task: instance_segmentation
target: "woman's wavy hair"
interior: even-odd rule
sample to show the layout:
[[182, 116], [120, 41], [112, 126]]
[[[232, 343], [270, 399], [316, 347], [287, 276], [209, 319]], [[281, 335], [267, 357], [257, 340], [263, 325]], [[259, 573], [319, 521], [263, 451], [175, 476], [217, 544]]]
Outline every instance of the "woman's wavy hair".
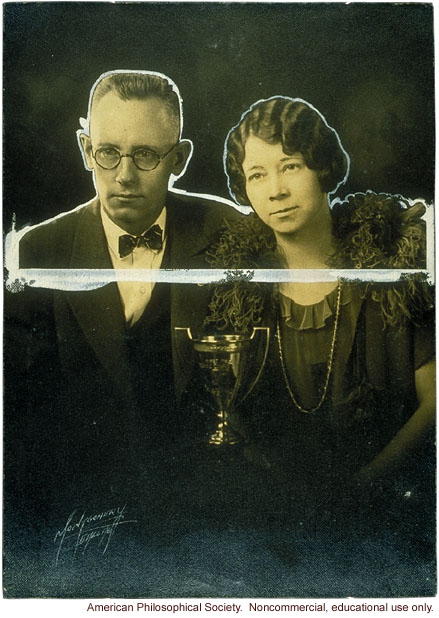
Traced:
[[317, 171], [321, 188], [324, 193], [333, 193], [347, 179], [350, 161], [335, 130], [330, 127], [323, 116], [314, 108], [304, 100], [278, 96], [254, 103], [244, 114], [237, 125], [230, 130], [226, 139], [224, 154], [224, 166], [228, 181], [229, 191], [239, 204], [248, 205], [249, 201], [246, 192], [246, 184], [242, 166], [245, 154], [245, 144], [250, 134], [260, 138], [270, 144], [282, 144], [285, 154], [301, 153], [308, 168]]

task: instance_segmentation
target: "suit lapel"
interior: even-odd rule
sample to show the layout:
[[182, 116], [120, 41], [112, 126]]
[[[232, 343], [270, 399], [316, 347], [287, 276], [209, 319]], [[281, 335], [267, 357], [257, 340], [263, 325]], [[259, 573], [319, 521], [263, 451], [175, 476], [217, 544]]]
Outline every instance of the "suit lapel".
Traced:
[[[190, 327], [194, 336], [201, 333], [211, 292], [211, 285], [185, 284], [172, 284], [171, 289], [171, 329], [175, 382], [177, 396], [181, 396], [191, 375], [193, 363], [195, 357], [192, 344], [184, 332], [176, 332], [175, 327]], [[200, 217], [189, 216], [189, 207], [179, 202], [177, 195], [170, 193], [167, 198], [167, 218], [169, 246], [168, 268], [201, 269], [209, 268], [205, 260], [204, 251], [211, 241], [207, 230], [209, 222]]]
[[190, 206], [181, 202], [176, 194], [172, 193], [168, 193], [166, 204], [167, 208], [167, 218], [168, 238], [170, 242], [169, 264], [169, 268], [206, 268], [208, 266], [204, 259], [203, 251], [210, 243], [212, 239], [209, 233], [209, 226], [210, 222], [208, 216], [204, 218], [206, 212], [200, 211], [194, 216], [190, 211]]
[[[124, 335], [125, 327], [125, 322], [117, 284], [113, 282], [98, 289], [66, 293], [69, 302], [73, 312], [89, 343], [102, 363], [125, 395], [130, 388], [130, 376], [126, 346]], [[70, 262], [70, 269], [113, 269], [100, 216], [98, 199], [85, 209], [77, 227]]]
[[[168, 222], [169, 254], [167, 267], [173, 269], [205, 269], [209, 267], [205, 257], [205, 250], [213, 240], [208, 232], [209, 222], [200, 217], [188, 216], [188, 208], [179, 206], [177, 195], [169, 194], [167, 200]], [[206, 309], [211, 290], [209, 285], [195, 284], [173, 284], [171, 288], [171, 303], [172, 329], [176, 326], [191, 326], [195, 329], [201, 329], [206, 313]]]
[[99, 202], [97, 198], [85, 208], [78, 223], [74, 239], [70, 264], [70, 268], [79, 269], [83, 268], [90, 269], [112, 269], [111, 259], [108, 251], [106, 239], [101, 220]]

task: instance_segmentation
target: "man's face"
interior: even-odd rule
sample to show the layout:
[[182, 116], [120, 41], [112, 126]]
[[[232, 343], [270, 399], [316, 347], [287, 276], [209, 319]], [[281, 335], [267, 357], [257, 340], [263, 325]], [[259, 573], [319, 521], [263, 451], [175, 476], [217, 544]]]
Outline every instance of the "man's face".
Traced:
[[321, 189], [317, 172], [308, 168], [301, 153], [297, 152], [289, 155], [284, 152], [281, 144], [270, 144], [251, 134], [245, 144], [245, 156], [242, 166], [246, 181], [246, 192], [251, 205], [261, 220], [279, 234], [294, 234], [317, 227], [328, 212], [327, 196]]
[[139, 148], [145, 148], [162, 155], [178, 142], [178, 127], [159, 98], [123, 100], [114, 92], [109, 92], [93, 104], [90, 123], [90, 137], [81, 134], [80, 138], [87, 164], [94, 172], [96, 188], [103, 208], [111, 220], [131, 234], [140, 234], [154, 222], [164, 207], [171, 173], [178, 175], [184, 167], [189, 152], [187, 142], [180, 143], [162, 160], [154, 170], [146, 171], [137, 168], [131, 157], [122, 157], [118, 166], [110, 170], [100, 167], [93, 156], [99, 148], [116, 148], [122, 155], [131, 154]]

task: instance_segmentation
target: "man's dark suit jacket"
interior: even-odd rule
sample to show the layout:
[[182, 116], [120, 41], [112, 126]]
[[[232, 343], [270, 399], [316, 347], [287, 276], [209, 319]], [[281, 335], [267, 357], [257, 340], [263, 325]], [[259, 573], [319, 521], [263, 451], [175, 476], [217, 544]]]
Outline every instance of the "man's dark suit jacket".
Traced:
[[[133, 367], [133, 348], [128, 346], [124, 317], [116, 282], [97, 289], [85, 291], [66, 291], [26, 288], [23, 292], [9, 295], [6, 306], [6, 372], [9, 385], [6, 394], [6, 458], [14, 462], [9, 474], [10, 492], [34, 492], [40, 510], [42, 497], [53, 502], [64, 492], [74, 500], [83, 501], [83, 491], [90, 496], [95, 486], [110, 491], [128, 491], [127, 478], [153, 483], [151, 469], [171, 464], [176, 455], [171, 446], [185, 440], [185, 421], [173, 399], [172, 368], [173, 363], [177, 394], [183, 391], [191, 371], [191, 344], [173, 333], [176, 326], [190, 326], [196, 331], [201, 329], [210, 287], [187, 284], [156, 284], [150, 305], [160, 313], [158, 319], [150, 309], [146, 322], [152, 333], [161, 332], [153, 346], [149, 339], [140, 341], [143, 367]], [[112, 265], [99, 213], [99, 200], [95, 201], [32, 229], [20, 240], [20, 267], [58, 269], [111, 269]], [[192, 269], [208, 267], [203, 251], [214, 240], [225, 218], [240, 217], [239, 213], [225, 204], [170, 191], [167, 198], [167, 244], [162, 267]], [[138, 383], [144, 375], [150, 386], [139, 395]], [[161, 484], [164, 470], [154, 482]]]

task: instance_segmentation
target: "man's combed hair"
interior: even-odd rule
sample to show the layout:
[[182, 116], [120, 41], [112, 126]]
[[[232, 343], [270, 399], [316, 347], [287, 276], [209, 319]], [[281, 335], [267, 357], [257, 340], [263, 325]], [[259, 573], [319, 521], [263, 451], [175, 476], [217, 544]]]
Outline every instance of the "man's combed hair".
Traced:
[[347, 176], [349, 165], [349, 159], [343, 148], [335, 130], [328, 126], [322, 115], [311, 106], [301, 99], [293, 99], [279, 96], [257, 102], [243, 115], [239, 123], [229, 132], [225, 146], [225, 170], [228, 177], [230, 191], [238, 203], [245, 205], [249, 204], [245, 186], [246, 185], [242, 165], [245, 155], [245, 144], [250, 134], [258, 137], [270, 144], [281, 144], [285, 154], [301, 153], [307, 166], [317, 172], [322, 191], [326, 193], [334, 192]]
[[170, 115], [176, 122], [180, 131], [181, 117], [181, 101], [175, 86], [164, 77], [152, 73], [132, 72], [114, 72], [103, 77], [95, 86], [92, 97], [92, 105], [98, 101], [110, 92], [116, 92], [119, 97], [123, 100], [157, 98], [161, 100], [167, 109]]

